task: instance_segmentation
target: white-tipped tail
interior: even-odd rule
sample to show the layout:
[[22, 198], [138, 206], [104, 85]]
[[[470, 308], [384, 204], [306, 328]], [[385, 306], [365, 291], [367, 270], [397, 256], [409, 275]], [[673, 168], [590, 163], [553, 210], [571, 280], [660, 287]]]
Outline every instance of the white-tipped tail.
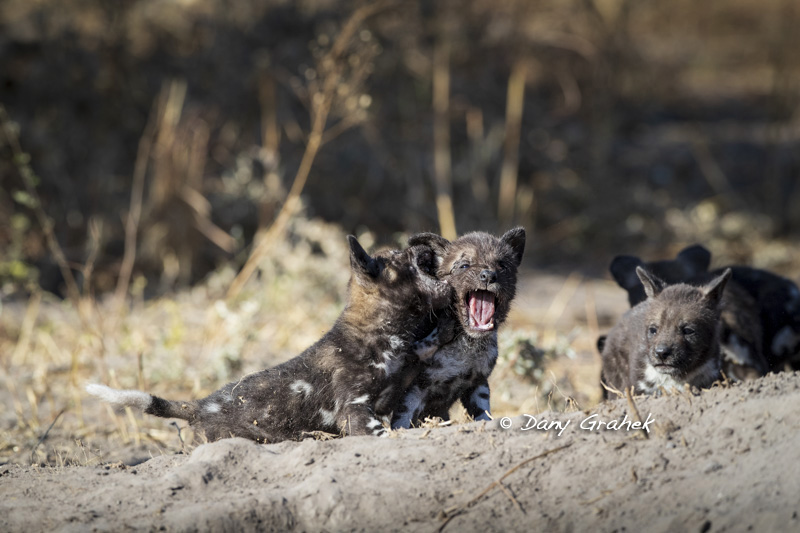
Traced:
[[88, 384], [85, 389], [88, 393], [101, 399], [109, 403], [116, 408], [130, 407], [134, 407], [144, 411], [149, 407], [152, 401], [152, 397], [150, 394], [136, 390], [119, 390], [98, 384]]

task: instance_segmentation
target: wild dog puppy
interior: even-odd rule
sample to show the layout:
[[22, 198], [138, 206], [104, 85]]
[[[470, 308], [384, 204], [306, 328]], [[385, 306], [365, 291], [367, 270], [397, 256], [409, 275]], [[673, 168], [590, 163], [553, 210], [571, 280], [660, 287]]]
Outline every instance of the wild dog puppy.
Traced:
[[[668, 283], [701, 281], [720, 274], [728, 267], [732, 270], [731, 280], [726, 289], [726, 298], [729, 293], [733, 300], [729, 306], [723, 301], [723, 323], [730, 326], [723, 330], [723, 349], [733, 346], [730, 352], [741, 354], [749, 349], [748, 344], [756, 341], [757, 334], [747, 332], [755, 315], [748, 311], [755, 304], [761, 329], [761, 361], [756, 354], [735, 358], [741, 365], [750, 365], [760, 376], [768, 370], [779, 371], [788, 363], [793, 369], [800, 370], [800, 291], [794, 282], [766, 270], [743, 266], [732, 265], [715, 270], [707, 274], [712, 254], [701, 245], [693, 245], [682, 250], [675, 259], [645, 263], [635, 256], [617, 256], [611, 264], [610, 270], [614, 278], [627, 292], [632, 306], [644, 299], [643, 289], [635, 274], [635, 266], [644, 266], [655, 275]], [[743, 332], [739, 340], [731, 338], [738, 331]], [[743, 296], [744, 291], [750, 298]], [[740, 310], [736, 314], [734, 308]]]
[[646, 294], [643, 286], [636, 272], [636, 268], [640, 266], [644, 268], [653, 275], [668, 284], [684, 282], [700, 275], [707, 274], [711, 259], [711, 253], [701, 245], [692, 245], [680, 251], [675, 259], [655, 261], [646, 263], [636, 256], [626, 255], [615, 256], [610, 265], [609, 270], [616, 282], [627, 292], [630, 305], [632, 307], [646, 299]]
[[402, 252], [388, 251], [369, 256], [354, 237], [349, 236], [351, 277], [348, 287], [349, 295], [346, 307], [331, 329], [316, 343], [298, 356], [276, 367], [245, 376], [203, 399], [192, 401], [170, 401], [139, 391], [122, 391], [95, 384], [87, 386], [87, 391], [117, 406], [137, 407], [152, 415], [186, 420], [211, 441], [233, 436], [268, 442], [302, 438], [306, 432], [319, 431], [352, 435], [383, 435], [385, 431], [374, 410], [381, 394], [397, 389], [396, 380], [407, 379], [407, 373], [400, 370], [413, 365], [415, 337], [420, 336], [419, 327], [437, 311], [449, 306], [452, 291], [448, 283], [435, 279], [435, 257], [430, 247], [412, 246]]
[[[720, 340], [723, 352], [723, 371], [726, 376], [735, 379], [747, 379], [764, 375], [770, 370], [763, 349], [763, 334], [756, 301], [733, 276], [725, 289], [721, 307], [722, 330]], [[714, 278], [715, 274], [707, 272], [711, 259], [711, 253], [701, 245], [693, 245], [682, 250], [675, 259], [649, 262], [645, 263], [637, 257], [624, 255], [615, 257], [610, 266], [610, 272], [619, 285], [627, 291], [630, 304], [634, 306], [647, 298], [642, 285], [636, 274], [636, 267], [643, 267], [665, 283], [686, 283], [694, 285], [706, 284]], [[597, 344], [602, 352], [602, 336]]]
[[721, 377], [720, 324], [720, 307], [723, 291], [731, 275], [730, 269], [705, 285], [698, 287], [686, 284], [668, 285], [641, 267], [636, 267], [636, 273], [644, 288], [646, 299], [628, 311], [608, 334], [602, 354], [603, 366], [601, 380], [620, 391], [633, 386], [636, 393], [653, 394], [662, 387], [668, 390], [681, 390], [685, 384], [699, 388], [706, 388]]
[[441, 329], [453, 328], [453, 340], [441, 346], [422, 366], [422, 370], [406, 393], [400, 406], [395, 409], [392, 424], [393, 428], [409, 428], [411, 424], [434, 416], [449, 420], [449, 408], [460, 399], [469, 415], [478, 420], [490, 419], [490, 408], [488, 378], [495, 365], [498, 355], [497, 330], [506, 318], [516, 290], [517, 269], [522, 259], [525, 245], [525, 232], [523, 228], [514, 228], [499, 238], [483, 232], [469, 233], [452, 242], [432, 233], [424, 233], [413, 236], [408, 243], [412, 245], [428, 245], [434, 250], [438, 263], [437, 277], [453, 287], [453, 297], [448, 314], [439, 319]]
[[[756, 301], [763, 333], [762, 350], [771, 371], [780, 371], [788, 363], [794, 370], [800, 370], [800, 291], [795, 283], [790, 280], [765, 270], [742, 266], [730, 266], [732, 273], [731, 280], [743, 289]], [[712, 272], [718, 274], [721, 269]]]

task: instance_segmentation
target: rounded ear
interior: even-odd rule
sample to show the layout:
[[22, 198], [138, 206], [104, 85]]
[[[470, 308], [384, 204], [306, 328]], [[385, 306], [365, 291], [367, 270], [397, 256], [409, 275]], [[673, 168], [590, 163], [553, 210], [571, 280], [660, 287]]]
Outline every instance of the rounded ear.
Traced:
[[368, 254], [353, 235], [349, 235], [348, 239], [350, 247], [350, 257], [351, 269], [355, 272], [369, 275], [371, 277], [377, 277], [380, 272], [380, 267], [377, 261]]
[[437, 256], [442, 256], [447, 247], [451, 244], [447, 239], [437, 234], [429, 232], [424, 232], [413, 235], [409, 238], [408, 245], [409, 246], [425, 245], [431, 248]]
[[645, 264], [638, 257], [626, 255], [619, 255], [614, 258], [610, 265], [609, 270], [615, 280], [619, 286], [627, 290], [638, 287], [640, 282], [635, 269]]
[[701, 245], [697, 244], [683, 249], [676, 257], [676, 261], [683, 265], [690, 277], [707, 272], [711, 261], [711, 252]]
[[732, 272], [730, 268], [726, 268], [722, 274], [714, 279], [702, 288], [704, 299], [710, 304], [715, 307], [719, 304], [725, 287], [731, 276]]
[[525, 247], [526, 235], [525, 229], [522, 227], [516, 227], [503, 234], [500, 240], [508, 244], [514, 252], [514, 257], [517, 267], [521, 264], [522, 259]]
[[643, 286], [648, 299], [656, 298], [664, 289], [665, 283], [657, 277], [649, 272], [641, 266], [637, 266], [635, 271]]

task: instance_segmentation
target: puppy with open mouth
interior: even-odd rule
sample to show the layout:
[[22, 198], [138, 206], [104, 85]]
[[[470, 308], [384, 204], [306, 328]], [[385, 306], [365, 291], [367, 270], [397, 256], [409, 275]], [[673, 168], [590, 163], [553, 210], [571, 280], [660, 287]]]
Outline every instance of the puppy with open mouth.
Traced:
[[400, 405], [394, 410], [392, 428], [406, 428], [428, 417], [438, 417], [448, 420], [450, 407], [459, 399], [474, 420], [490, 420], [490, 408], [488, 378], [494, 367], [498, 356], [497, 329], [505, 321], [515, 294], [518, 268], [521, 262], [525, 245], [525, 230], [520, 227], [509, 231], [499, 238], [483, 232], [469, 233], [452, 242], [432, 233], [424, 233], [413, 236], [409, 241], [409, 245], [426, 245], [434, 250], [438, 262], [437, 277], [453, 287], [453, 298], [448, 314], [439, 319], [439, 330], [453, 329], [453, 340], [439, 347], [425, 363], [422, 370], [408, 389]]

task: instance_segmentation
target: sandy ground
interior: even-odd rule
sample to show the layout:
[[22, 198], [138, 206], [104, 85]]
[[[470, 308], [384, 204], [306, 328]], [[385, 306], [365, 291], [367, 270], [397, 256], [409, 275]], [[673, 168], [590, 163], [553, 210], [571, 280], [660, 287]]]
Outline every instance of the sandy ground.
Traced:
[[784, 373], [748, 383], [691, 394], [635, 399], [642, 421], [650, 419], [648, 439], [638, 430], [589, 429], [597, 420], [608, 422], [636, 416], [624, 398], [603, 404], [591, 411], [537, 414], [536, 424], [560, 422], [564, 430], [522, 429], [533, 424], [525, 414], [503, 421], [512, 425], [504, 430], [499, 421], [405, 431], [386, 439], [355, 437], [334, 440], [260, 445], [237, 438], [199, 446], [191, 454], [163, 455], [135, 465], [136, 457], [112, 465], [55, 469], [7, 465], [0, 467], [0, 531], [166, 530], [170, 531], [231, 530], [363, 531], [386, 530], [506, 531], [532, 528], [551, 531], [611, 530], [686, 531], [784, 531], [800, 529], [800, 432], [800, 373]]

